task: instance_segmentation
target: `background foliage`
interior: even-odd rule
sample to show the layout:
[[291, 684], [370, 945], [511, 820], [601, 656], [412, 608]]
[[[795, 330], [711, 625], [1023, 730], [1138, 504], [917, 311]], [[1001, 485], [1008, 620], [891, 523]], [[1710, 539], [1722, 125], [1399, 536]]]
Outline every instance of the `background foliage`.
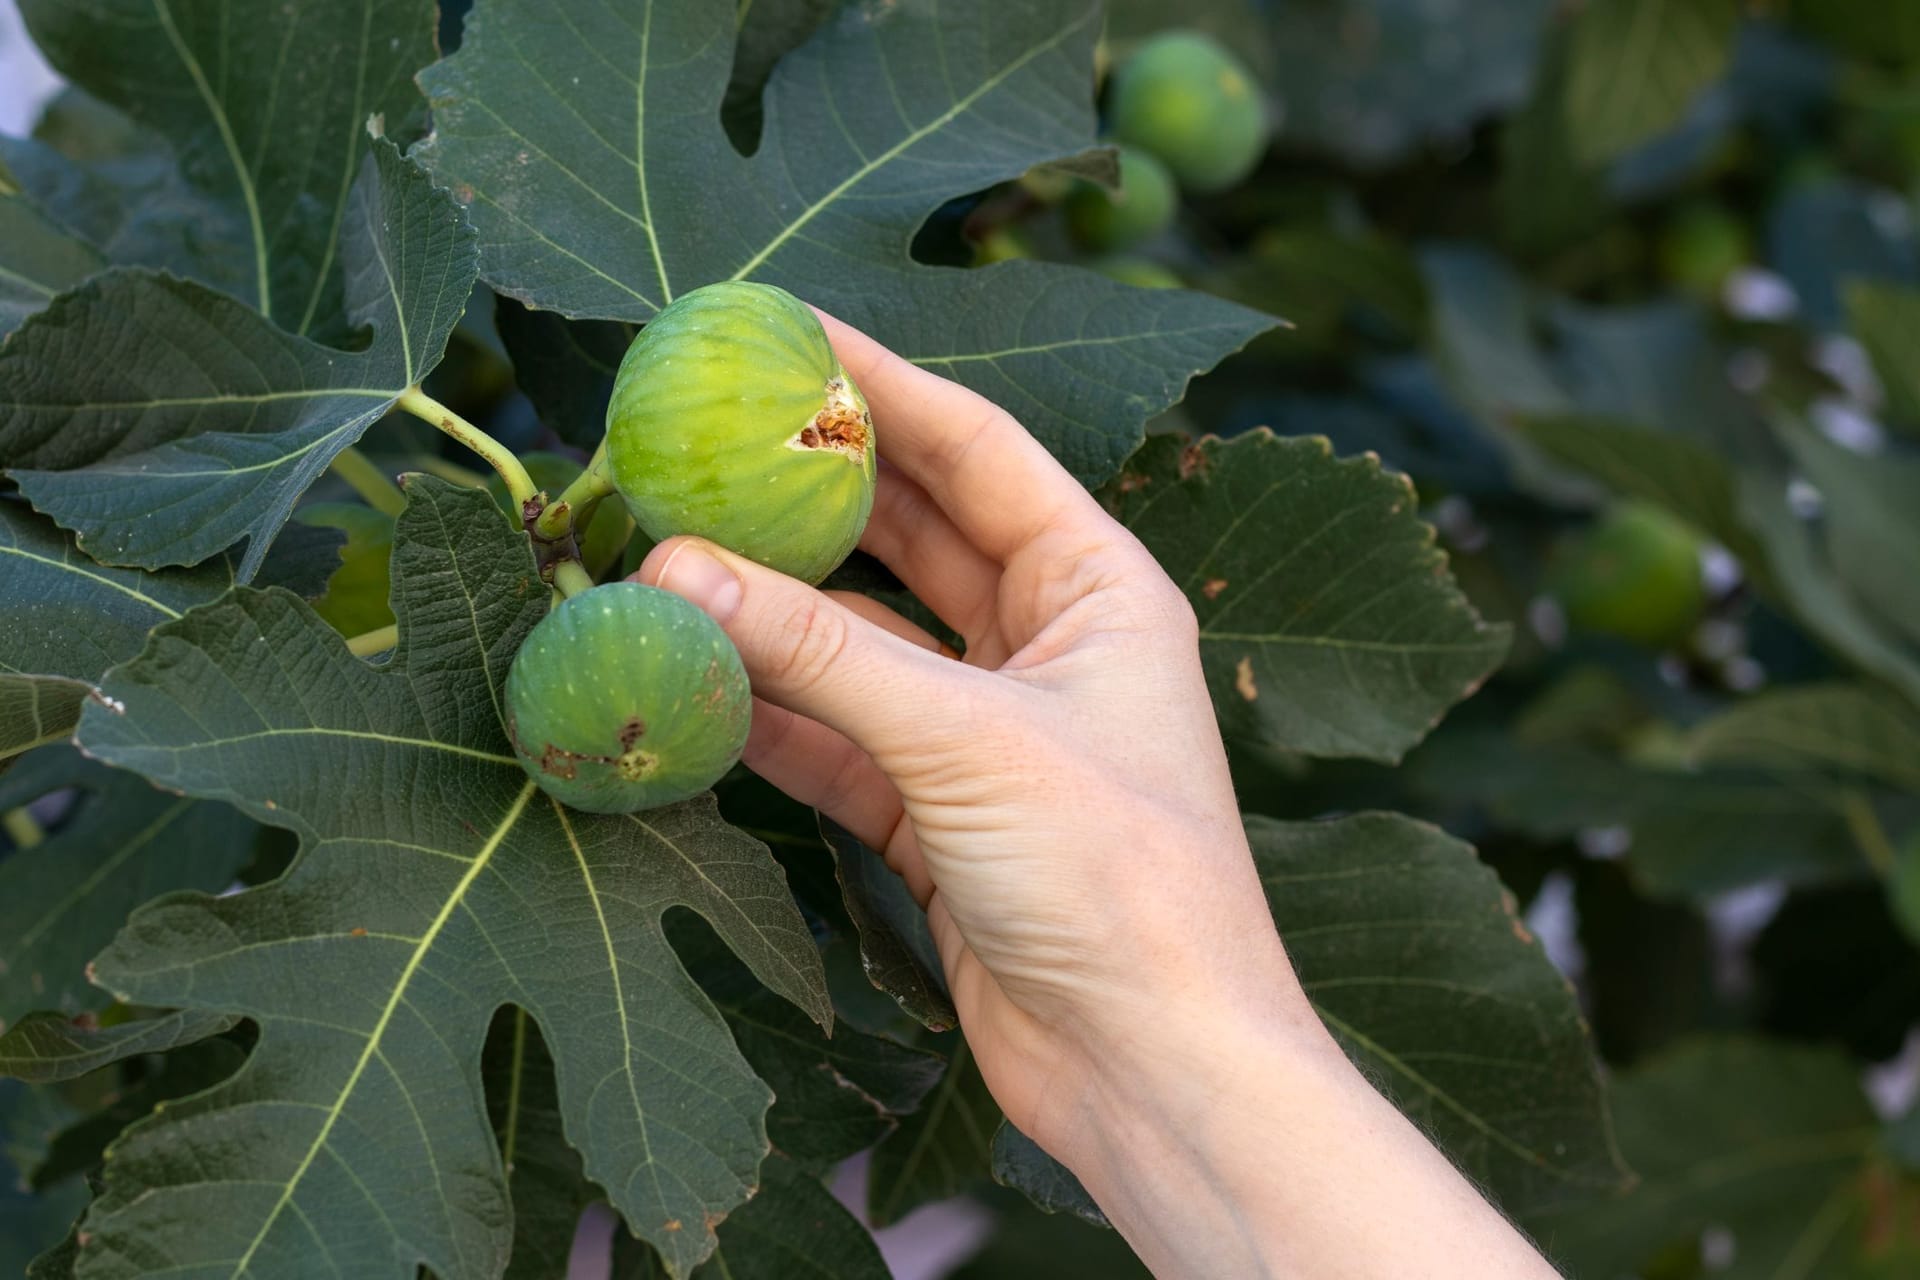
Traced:
[[[1146, 543], [1190, 595], [1260, 874], [1303, 981], [1326, 1022], [1369, 1075], [1575, 1277], [1909, 1276], [1920, 1261], [1920, 560], [1920, 274], [1910, 204], [1920, 178], [1920, 5], [1908, 0], [1133, 0], [907, 1], [431, 0], [22, 0], [31, 34], [69, 83], [28, 138], [0, 138], [0, 1214], [0, 1276], [148, 1275], [561, 1277], [583, 1211], [610, 1205], [621, 1225], [595, 1261], [616, 1275], [887, 1276], [870, 1230], [959, 1193], [988, 1205], [994, 1231], [958, 1275], [1119, 1277], [1138, 1268], [1068, 1174], [1002, 1121], [969, 1057], [913, 903], [872, 852], [741, 772], [687, 805], [615, 819], [570, 813], [532, 789], [508, 752], [497, 707], [506, 664], [548, 600], [527, 540], [458, 445], [394, 408], [416, 387], [495, 434], [556, 490], [596, 444], [612, 371], [637, 326], [686, 288], [728, 277], [779, 282], [1014, 410]], [[1076, 174], [1107, 183], [1099, 74], [1171, 27], [1208, 30], [1248, 63], [1277, 131], [1257, 171], [1116, 260], [1076, 247], [1057, 204]], [[1671, 524], [1704, 570], [1676, 601], [1601, 538], [1624, 511]], [[616, 574], [627, 526], [603, 509], [585, 558]], [[910, 604], [877, 565], [855, 561], [841, 582]], [[833, 1173], [861, 1155], [865, 1203], [835, 1199]]]

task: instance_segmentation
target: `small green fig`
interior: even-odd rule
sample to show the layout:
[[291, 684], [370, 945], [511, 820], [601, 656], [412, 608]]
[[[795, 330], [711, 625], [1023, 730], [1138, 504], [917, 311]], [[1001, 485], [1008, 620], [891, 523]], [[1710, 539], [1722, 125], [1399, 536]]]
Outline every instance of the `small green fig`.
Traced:
[[1572, 625], [1656, 647], [1678, 643], [1688, 637], [1708, 603], [1700, 563], [1701, 539], [1687, 526], [1654, 505], [1628, 500], [1611, 509], [1599, 522], [1555, 547], [1547, 578], [1548, 590], [1559, 600]]
[[610, 475], [641, 528], [655, 540], [692, 533], [811, 584], [819, 582], [854, 549], [871, 510], [876, 476], [874, 427], [865, 400], [833, 352], [818, 317], [788, 291], [759, 283], [725, 282], [684, 293], [656, 315], [633, 341], [618, 371], [608, 412], [607, 461]]
[[574, 808], [597, 813], [627, 813], [677, 802], [709, 788], [739, 759], [750, 726], [752, 698], [738, 652], [715, 621], [677, 595], [638, 583], [618, 582], [595, 587], [561, 603], [532, 629], [516, 654], [506, 680], [507, 727], [514, 750], [530, 776], [546, 793]]
[[1232, 186], [1250, 174], [1267, 147], [1270, 134], [1266, 105], [1253, 77], [1232, 54], [1210, 37], [1193, 31], [1170, 31], [1148, 40], [1115, 71], [1110, 98], [1111, 130], [1121, 141], [1150, 151], [1160, 159], [1187, 190], [1201, 193], [1216, 192]]
[[1079, 182], [1064, 205], [1068, 226], [1077, 241], [1089, 249], [1105, 252], [1128, 249], [1160, 233], [1171, 224], [1178, 210], [1179, 199], [1173, 177], [1158, 159], [1139, 148], [1122, 146], [1119, 150], [1120, 190], [1111, 192], [1092, 182]]

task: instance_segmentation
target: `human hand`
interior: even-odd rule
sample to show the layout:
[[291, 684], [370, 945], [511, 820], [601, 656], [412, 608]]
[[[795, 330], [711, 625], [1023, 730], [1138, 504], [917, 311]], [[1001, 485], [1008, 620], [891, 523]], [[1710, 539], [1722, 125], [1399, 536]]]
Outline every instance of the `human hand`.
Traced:
[[958, 661], [925, 631], [867, 597], [818, 590], [691, 538], [656, 546], [635, 576], [683, 595], [718, 620], [738, 647], [757, 695], [745, 762], [795, 799], [820, 809], [882, 854], [924, 907], [968, 1044], [992, 1094], [1012, 1122], [1075, 1172], [1158, 1276], [1544, 1277], [1542, 1260], [1349, 1064], [1313, 1013], [1277, 937], [1244, 835], [1200, 662], [1194, 612], [1149, 553], [1004, 411], [828, 318], [829, 338], [873, 409], [884, 465], [862, 547], [882, 560], [967, 646]]

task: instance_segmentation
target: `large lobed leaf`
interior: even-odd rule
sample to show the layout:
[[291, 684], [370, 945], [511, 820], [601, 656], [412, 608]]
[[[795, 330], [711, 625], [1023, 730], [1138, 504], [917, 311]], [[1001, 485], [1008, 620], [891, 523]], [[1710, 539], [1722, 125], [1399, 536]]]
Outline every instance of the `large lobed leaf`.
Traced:
[[341, 337], [342, 228], [350, 225], [350, 193], [368, 147], [366, 124], [371, 116], [405, 144], [418, 129], [424, 113], [410, 76], [434, 57], [435, 12], [432, 0], [288, 0], [274, 5], [270, 20], [241, 0], [22, 0], [21, 11], [36, 42], [60, 73], [162, 137], [177, 155], [183, 180], [213, 209], [229, 214], [243, 242], [208, 240], [194, 254], [132, 255], [117, 259], [198, 275], [201, 258], [243, 258], [240, 297], [288, 333]]
[[1086, 482], [1104, 480], [1139, 441], [1143, 422], [1178, 398], [1186, 382], [1272, 322], [1235, 305], [1183, 291], [1139, 291], [1073, 268], [1022, 261], [971, 272], [914, 264], [909, 247], [920, 224], [944, 202], [1084, 150], [1093, 142], [1092, 55], [1101, 13], [1094, 0], [1046, 0], [996, 7], [990, 21], [964, 0], [844, 6], [835, 21], [777, 65], [765, 90], [765, 129], [752, 157], [737, 153], [720, 122], [734, 44], [733, 8], [705, 0], [655, 0], [612, 6], [597, 0], [489, 0], [469, 22], [461, 50], [421, 76], [434, 108], [435, 131], [417, 153], [469, 205], [481, 237], [483, 277], [503, 293], [566, 315], [642, 322], [689, 289], [721, 280], [752, 279], [780, 285], [877, 336], [905, 356], [980, 390], [1020, 417]]
[[298, 497], [328, 465], [437, 363], [473, 285], [473, 236], [459, 209], [389, 143], [379, 142], [352, 191], [343, 250], [349, 319], [374, 331], [365, 351], [343, 352], [282, 331], [250, 307], [204, 286], [141, 270], [112, 270], [61, 296], [0, 347], [0, 460], [34, 506], [78, 534], [80, 549], [102, 563], [149, 568], [200, 563], [245, 537], [239, 580], [251, 580]]
[[260, 1045], [233, 1080], [135, 1127], [118, 1143], [80, 1255], [83, 1278], [201, 1269], [227, 1274], [410, 1276], [423, 1264], [447, 1280], [494, 1276], [506, 1262], [512, 1230], [506, 1184], [481, 1085], [481, 1049], [496, 1008], [512, 1002], [535, 1018], [554, 1059], [562, 1116], [587, 1170], [641, 1235], [683, 1269], [713, 1249], [713, 1225], [749, 1195], [767, 1146], [764, 1119], [770, 1096], [665, 941], [662, 912], [683, 905], [703, 916], [760, 979], [823, 1022], [830, 1018], [817, 952], [767, 850], [718, 821], [711, 798], [625, 817], [566, 812], [539, 794], [511, 754], [499, 705], [511, 655], [548, 604], [523, 534], [509, 528], [489, 495], [415, 477], [400, 521], [392, 574], [400, 647], [381, 667], [361, 662], [309, 608], [286, 592], [242, 589], [157, 630], [141, 657], [111, 672], [78, 735], [89, 753], [191, 795], [221, 799], [302, 836], [302, 855], [280, 880], [228, 898], [174, 896], [143, 908], [94, 966], [99, 982], [135, 1002], [242, 1014], [260, 1026]]
[[1106, 493], [1109, 508], [1143, 541], [1187, 594], [1199, 618], [1202, 656], [1224, 732], [1309, 754], [1395, 761], [1500, 664], [1508, 645], [1508, 628], [1484, 623], [1454, 585], [1430, 527], [1417, 520], [1412, 482], [1383, 470], [1375, 457], [1337, 460], [1323, 438], [1284, 439], [1261, 430], [1226, 442], [1209, 437], [1191, 445], [1171, 436], [1151, 439]]
[[1515, 915], [1512, 899], [1469, 847], [1420, 821], [1374, 812], [1331, 822], [1288, 823], [1253, 817], [1246, 827], [1269, 903], [1307, 995], [1338, 1040], [1388, 1095], [1511, 1214], [1590, 1197], [1628, 1181], [1614, 1139], [1588, 1036], [1574, 993]]

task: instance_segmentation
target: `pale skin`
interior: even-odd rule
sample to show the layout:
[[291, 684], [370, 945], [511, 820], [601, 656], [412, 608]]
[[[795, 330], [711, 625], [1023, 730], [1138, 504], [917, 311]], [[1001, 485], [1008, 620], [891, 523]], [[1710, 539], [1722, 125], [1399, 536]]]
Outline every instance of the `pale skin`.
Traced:
[[1349, 1063], [1312, 1011], [1272, 922], [1243, 831], [1201, 668], [1193, 610], [1152, 558], [1012, 417], [966, 389], [907, 363], [849, 327], [823, 316], [836, 351], [872, 406], [883, 462], [873, 516], [860, 541], [967, 643], [961, 661], [921, 629], [864, 596], [821, 592], [692, 538], [655, 547], [635, 577], [679, 593], [717, 618], [739, 648], [757, 695], [746, 763], [797, 800], [822, 810], [883, 855], [925, 908], [966, 1037], [991, 1092], [1013, 1123], [1073, 1170], [1153, 1273], [1164, 1280], [1235, 1277], [1548, 1278], [1557, 1273]]

